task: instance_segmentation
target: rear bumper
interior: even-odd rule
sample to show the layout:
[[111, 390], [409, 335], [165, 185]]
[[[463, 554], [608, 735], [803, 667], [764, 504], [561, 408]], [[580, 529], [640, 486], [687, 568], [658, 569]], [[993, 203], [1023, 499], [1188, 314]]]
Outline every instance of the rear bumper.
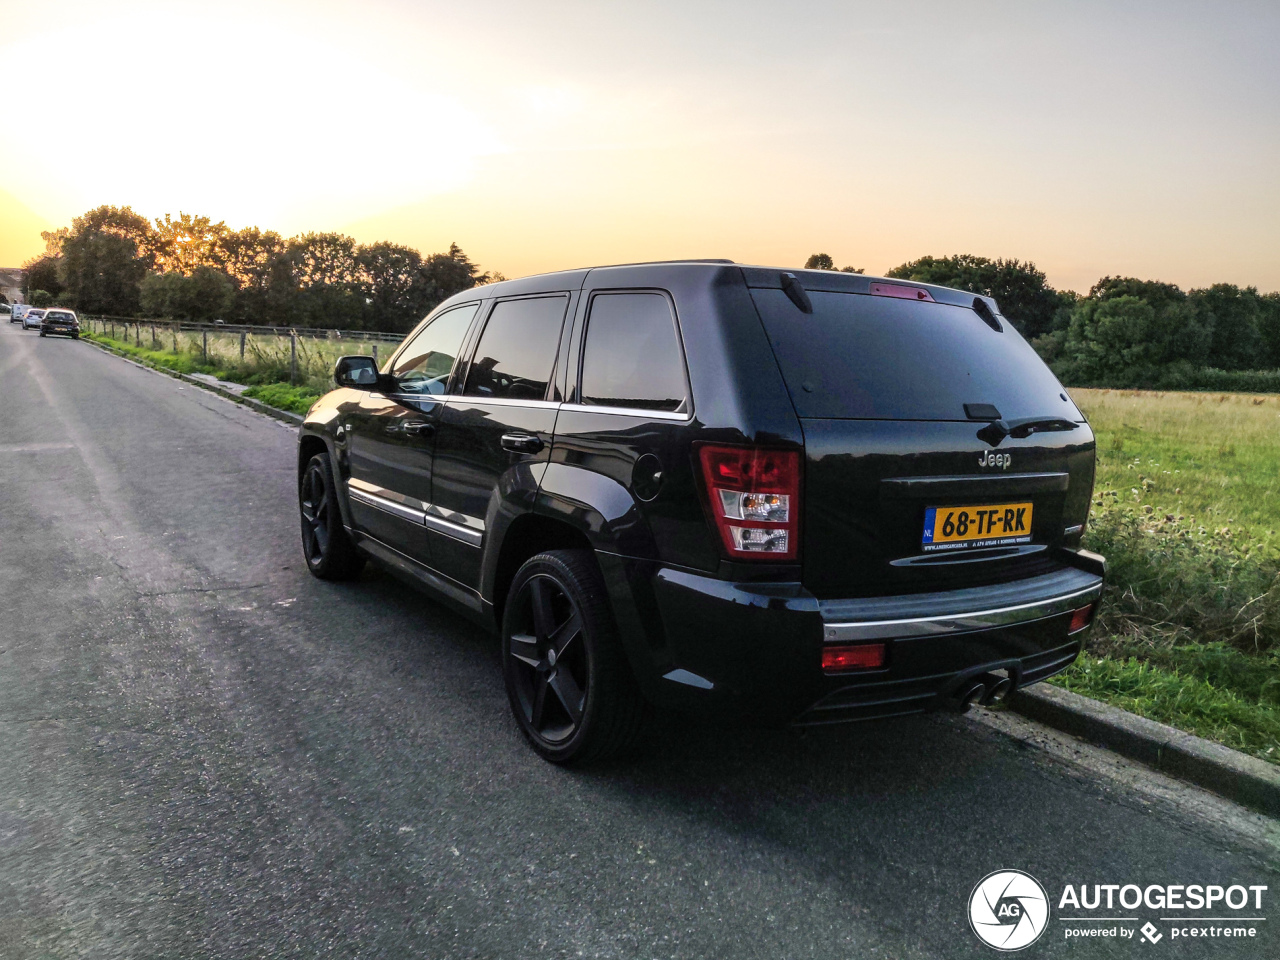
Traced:
[[[980, 681], [989, 685], [1007, 677], [1014, 688], [1037, 682], [1070, 666], [1080, 651], [1088, 628], [1068, 633], [1072, 612], [1098, 600], [1103, 589], [1102, 560], [1086, 554], [1075, 564], [1048, 574], [996, 586], [894, 597], [819, 601], [798, 584], [747, 584], [726, 582], [680, 570], [623, 562], [608, 577], [624, 641], [644, 692], [660, 706], [695, 712], [747, 716], [766, 721], [811, 725], [898, 715], [954, 706]], [[881, 669], [831, 675], [822, 673], [823, 646], [865, 642], [884, 643], [886, 660]]]

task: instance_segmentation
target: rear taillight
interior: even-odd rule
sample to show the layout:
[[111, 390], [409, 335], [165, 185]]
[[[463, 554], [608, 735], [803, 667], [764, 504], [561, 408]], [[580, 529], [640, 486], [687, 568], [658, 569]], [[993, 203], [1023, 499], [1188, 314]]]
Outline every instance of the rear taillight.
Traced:
[[1072, 612], [1068, 630], [1068, 634], [1074, 634], [1084, 629], [1089, 626], [1094, 608], [1095, 604], [1090, 604]]
[[799, 451], [720, 445], [704, 445], [698, 451], [713, 521], [730, 557], [779, 561], [796, 559], [798, 553], [801, 455]]
[[885, 664], [886, 646], [883, 642], [851, 645], [825, 645], [822, 654], [822, 670], [827, 673], [838, 673], [855, 670], [865, 670], [882, 668]]

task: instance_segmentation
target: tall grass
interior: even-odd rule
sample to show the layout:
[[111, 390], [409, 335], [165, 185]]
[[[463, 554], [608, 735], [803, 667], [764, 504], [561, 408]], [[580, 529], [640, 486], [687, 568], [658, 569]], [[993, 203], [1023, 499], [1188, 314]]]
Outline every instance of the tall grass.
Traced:
[[[89, 329], [88, 335], [156, 365], [188, 373], [207, 373], [228, 381], [250, 385], [289, 384], [291, 379], [291, 350], [289, 337], [268, 331], [246, 333], [242, 355], [240, 333], [175, 331], [162, 325], [153, 327], [143, 324], [133, 329], [117, 326], [114, 339]], [[317, 396], [330, 389], [333, 364], [342, 355], [378, 353], [381, 361], [395, 349], [396, 344], [348, 338], [319, 340], [299, 337], [297, 341], [297, 373], [292, 385]]]

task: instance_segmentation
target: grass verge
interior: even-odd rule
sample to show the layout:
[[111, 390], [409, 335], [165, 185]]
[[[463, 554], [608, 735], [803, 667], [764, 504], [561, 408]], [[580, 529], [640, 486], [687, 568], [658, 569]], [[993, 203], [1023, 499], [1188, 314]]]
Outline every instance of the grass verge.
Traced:
[[226, 381], [249, 385], [243, 395], [288, 412], [305, 414], [313, 403], [322, 395], [323, 389], [310, 380], [303, 385], [297, 386], [269, 379], [280, 372], [273, 368], [261, 369], [250, 365], [240, 366], [228, 364], [215, 357], [213, 362], [206, 362], [200, 355], [185, 351], [152, 350], [85, 330], [80, 336], [109, 347], [114, 351], [149, 366], [186, 374], [200, 373], [212, 375]]
[[297, 387], [282, 383], [273, 383], [257, 386], [252, 386], [243, 392], [243, 396], [255, 399], [274, 407], [301, 415], [305, 415], [321, 394], [307, 387]]
[[1280, 764], [1280, 536], [1280, 473], [1280, 397], [1101, 390], [1071, 391], [1089, 417], [1099, 445], [1097, 482], [1085, 545], [1108, 557], [1110, 577], [1096, 628], [1080, 661], [1052, 683]]
[[1157, 655], [1128, 656], [1113, 654], [1100, 657], [1087, 653], [1071, 669], [1050, 681], [1054, 684], [1275, 763], [1280, 761], [1280, 664], [1275, 657], [1253, 658], [1218, 643], [1162, 650]]

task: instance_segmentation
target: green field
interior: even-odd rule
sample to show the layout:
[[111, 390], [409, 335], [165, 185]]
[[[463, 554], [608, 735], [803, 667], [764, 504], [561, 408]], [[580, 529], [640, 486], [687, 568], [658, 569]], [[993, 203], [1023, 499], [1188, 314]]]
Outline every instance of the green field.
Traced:
[[1089, 418], [1098, 439], [1098, 476], [1086, 545], [1106, 555], [1111, 567], [1107, 597], [1086, 657], [1055, 683], [1280, 763], [1280, 480], [1280, 397], [1270, 395], [1186, 393], [1078, 389], [1071, 392]]

